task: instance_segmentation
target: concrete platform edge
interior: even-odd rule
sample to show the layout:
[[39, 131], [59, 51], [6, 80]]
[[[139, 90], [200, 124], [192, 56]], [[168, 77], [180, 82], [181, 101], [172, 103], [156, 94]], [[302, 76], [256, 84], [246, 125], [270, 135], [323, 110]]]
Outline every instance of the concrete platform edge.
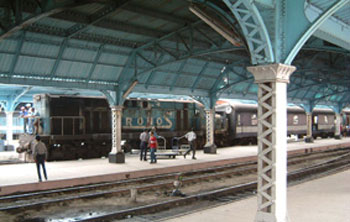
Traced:
[[[208, 168], [227, 164], [238, 163], [248, 161], [252, 161], [256, 160], [256, 156], [248, 156], [246, 157], [230, 158], [226, 159], [197, 163], [189, 164], [185, 164], [163, 168], [155, 168], [151, 169], [117, 173], [77, 178], [60, 180], [42, 182], [40, 183], [31, 183], [14, 185], [4, 186], [0, 186], [0, 196], [8, 195], [16, 193], [21, 193], [33, 191], [47, 190], [54, 189], [65, 188], [82, 185], [85, 185], [93, 183], [100, 183], [135, 178], [167, 173], [173, 173], [177, 172]], [[302, 148], [297, 150], [288, 151], [288, 155], [300, 154], [301, 153], [306, 153], [331, 149], [343, 148], [350, 147], [350, 143], [343, 143], [339, 144], [322, 146], [316, 145], [313, 147]]]

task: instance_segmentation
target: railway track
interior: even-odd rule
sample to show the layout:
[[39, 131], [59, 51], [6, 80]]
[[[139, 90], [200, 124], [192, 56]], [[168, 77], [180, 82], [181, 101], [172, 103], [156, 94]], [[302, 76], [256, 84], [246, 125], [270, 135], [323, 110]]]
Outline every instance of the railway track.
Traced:
[[[0, 219], [10, 214], [14, 220], [21, 218], [26, 221], [23, 217], [27, 212], [36, 211], [39, 209], [44, 210], [50, 208], [68, 208], [78, 202], [82, 202], [85, 206], [92, 201], [92, 208], [98, 203], [104, 202], [108, 199], [117, 199], [124, 204], [113, 205], [113, 207], [108, 207], [98, 211], [91, 209], [81, 213], [79, 217], [73, 216], [77, 219], [72, 221], [107, 221], [124, 218], [131, 215], [137, 215], [148, 214], [168, 209], [178, 205], [187, 205], [195, 203], [199, 201], [206, 201], [215, 199], [219, 202], [231, 201], [245, 197], [254, 194], [256, 187], [256, 183], [252, 182], [256, 177], [256, 162], [247, 162], [249, 163], [233, 164], [209, 169], [186, 172], [179, 174], [167, 174], [144, 178], [134, 179], [62, 189], [0, 197]], [[342, 167], [348, 167], [350, 162], [349, 153], [349, 149], [340, 149], [332, 152], [328, 151], [311, 153], [290, 157], [288, 161], [289, 169], [293, 168], [293, 172], [290, 172], [288, 178], [289, 182], [297, 183], [309, 178], [310, 174], [315, 175], [326, 170]], [[175, 178], [182, 177], [182, 189], [187, 195], [180, 198], [172, 197], [171, 192]], [[205, 189], [192, 189], [192, 187], [199, 186], [204, 186], [205, 183]], [[134, 202], [130, 202], [131, 193], [134, 193]], [[211, 186], [215, 180], [215, 185], [219, 184], [220, 188], [216, 188]], [[55, 218], [50, 217], [52, 222]]]

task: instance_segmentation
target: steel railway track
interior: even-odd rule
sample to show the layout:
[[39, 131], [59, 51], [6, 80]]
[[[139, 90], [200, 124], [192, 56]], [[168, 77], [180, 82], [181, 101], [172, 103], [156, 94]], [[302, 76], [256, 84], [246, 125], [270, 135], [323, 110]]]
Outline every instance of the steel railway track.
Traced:
[[[180, 174], [173, 173], [144, 178], [135, 179], [83, 186], [39, 192], [29, 193], [0, 197], [0, 212], [4, 212], [14, 214], [33, 209], [39, 209], [53, 205], [60, 205], [74, 201], [83, 199], [88, 200], [96, 198], [126, 197], [130, 196], [131, 189], [136, 189], [141, 196], [144, 193], [160, 190], [168, 190], [173, 188], [174, 178]], [[88, 215], [88, 219], [81, 218], [77, 221], [106, 221], [123, 218], [129, 215], [139, 215], [153, 213], [156, 208], [158, 211], [165, 210], [178, 205], [187, 205], [199, 201], [215, 199], [222, 202], [228, 200], [230, 201], [241, 198], [254, 193], [256, 189], [256, 182], [243, 183], [245, 184], [236, 185], [190, 195], [185, 197], [167, 200], [152, 204], [147, 204], [143, 206], [138, 206], [109, 213]], [[300, 164], [306, 161], [311, 161], [321, 159], [331, 159], [308, 167], [302, 170], [298, 170], [289, 174], [288, 179], [290, 182], [297, 183], [304, 180], [303, 178], [308, 178], [310, 174], [315, 175], [331, 168], [348, 167], [350, 161], [348, 149], [337, 149], [339, 150], [317, 152], [294, 156], [289, 158], [288, 163], [290, 165]], [[183, 186], [191, 186], [205, 181], [209, 182], [218, 178], [237, 176], [249, 174], [256, 174], [256, 162], [249, 162], [247, 163], [233, 164], [220, 167], [181, 173], [184, 179], [182, 180]]]

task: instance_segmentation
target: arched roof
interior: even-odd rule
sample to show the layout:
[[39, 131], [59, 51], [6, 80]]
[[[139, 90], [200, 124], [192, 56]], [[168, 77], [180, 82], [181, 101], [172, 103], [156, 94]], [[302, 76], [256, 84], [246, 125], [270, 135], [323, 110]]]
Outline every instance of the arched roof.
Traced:
[[[213, 95], [232, 98], [255, 99], [257, 89], [253, 77], [246, 69], [252, 62], [246, 35], [234, 15], [223, 1], [152, 0], [148, 1], [137, 0], [121, 1], [98, 0], [76, 1], [47, 0], [39, 1], [29, 0], [27, 1], [3, 1], [1, 7], [0, 40], [0, 82], [9, 89], [15, 85], [39, 87], [51, 93], [57, 88], [71, 89], [71, 92], [91, 90], [99, 91], [112, 90], [126, 91], [137, 80], [133, 92], [150, 93], [175, 94], [208, 97]], [[349, 48], [344, 47], [350, 40], [342, 40], [342, 32], [332, 34], [328, 39], [322, 26], [307, 40], [292, 62], [297, 68], [288, 87], [288, 97], [293, 102], [301, 102], [310, 101], [327, 104], [345, 103], [349, 102]], [[341, 22], [345, 31], [349, 28], [350, 20], [349, 15], [350, 5], [348, 1], [327, 20]], [[194, 4], [215, 23], [217, 27], [227, 27], [223, 29], [231, 38], [226, 38], [189, 10]], [[337, 1], [331, 0], [311, 1], [305, 2], [315, 11], [324, 12]], [[270, 1], [255, 1], [258, 9], [267, 13], [272, 8]], [[261, 13], [262, 22], [267, 25], [266, 32], [271, 33], [270, 21]], [[16, 6], [15, 2], [23, 2]], [[240, 0], [244, 3], [249, 1]]]

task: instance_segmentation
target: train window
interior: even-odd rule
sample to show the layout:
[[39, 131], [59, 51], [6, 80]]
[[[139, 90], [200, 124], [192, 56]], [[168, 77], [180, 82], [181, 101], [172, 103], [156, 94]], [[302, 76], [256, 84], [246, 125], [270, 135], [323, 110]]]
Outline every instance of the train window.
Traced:
[[293, 125], [297, 125], [299, 122], [299, 120], [298, 115], [294, 115], [293, 118]]
[[328, 116], [325, 115], [324, 117], [324, 121], [327, 125], [328, 123]]
[[132, 108], [133, 107], [137, 107], [137, 101], [136, 100], [132, 100], [131, 103]]
[[257, 126], [258, 121], [257, 120], [257, 116], [258, 115], [255, 114], [251, 115], [251, 124], [255, 126], [256, 124]]
[[241, 115], [239, 113], [237, 116], [237, 125], [239, 125], [240, 127], [241, 123]]
[[148, 102], [147, 101], [143, 101], [142, 104], [142, 108], [147, 108], [148, 106]]
[[318, 124], [318, 116], [314, 116], [314, 124]]

